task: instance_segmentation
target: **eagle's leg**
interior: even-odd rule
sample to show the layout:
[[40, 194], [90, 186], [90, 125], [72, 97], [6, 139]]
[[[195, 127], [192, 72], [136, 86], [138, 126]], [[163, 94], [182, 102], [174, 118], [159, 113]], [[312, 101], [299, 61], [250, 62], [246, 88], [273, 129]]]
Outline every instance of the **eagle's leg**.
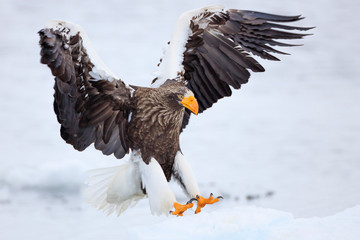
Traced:
[[196, 197], [197, 203], [197, 207], [195, 211], [196, 214], [200, 212], [201, 212], [201, 208], [205, 207], [205, 205], [210, 204], [211, 204], [215, 203], [219, 201], [219, 199], [221, 199], [224, 197], [220, 196], [216, 197], [218, 198], [214, 198], [212, 192], [209, 197], [210, 198], [205, 198], [201, 196], [197, 195]]
[[201, 194], [200, 193], [199, 188], [194, 174], [189, 164], [186, 160], [182, 154], [180, 150], [179, 150], [176, 155], [173, 167], [173, 176], [177, 181], [183, 189], [187, 195], [191, 198], [195, 198], [196, 196]]
[[[173, 175], [182, 187], [187, 194], [191, 198], [188, 203], [183, 205], [176, 202], [174, 204], [175, 211], [171, 212], [174, 215], [182, 216], [183, 212], [192, 207], [193, 206], [191, 202], [196, 199], [197, 203], [197, 207], [195, 213], [199, 213], [204, 206], [208, 204], [212, 204], [219, 201], [219, 199], [222, 199], [222, 195], [214, 199], [212, 192], [209, 197], [210, 198], [205, 198], [200, 195], [199, 189], [194, 175], [190, 166], [182, 154], [180, 150], [179, 150], [176, 155], [173, 168]], [[188, 205], [190, 201], [191, 205]]]
[[186, 204], [181, 204], [175, 201], [173, 205], [175, 210], [170, 212], [172, 215], [183, 216], [183, 214], [186, 210], [191, 208], [193, 207], [193, 203], [192, 202], [197, 199], [195, 197], [200, 194], [198, 186], [195, 177], [191, 168], [189, 164], [186, 160], [182, 154], [180, 150], [179, 150], [176, 155], [173, 167], [173, 176], [174, 178], [179, 184], [183, 189], [187, 195], [191, 198]]
[[183, 216], [183, 213], [190, 208], [194, 207], [193, 206], [192, 200], [193, 201], [197, 199], [194, 198], [192, 199], [191, 199], [185, 204], [179, 204], [178, 202], [174, 202], [174, 204], [173, 205], [175, 210], [174, 211], [170, 211], [170, 212], [172, 215]]
[[169, 214], [169, 212], [172, 208], [175, 201], [176, 201], [175, 196], [171, 190], [169, 186], [163, 171], [160, 165], [156, 159], [152, 158], [148, 164], [141, 160], [139, 162], [139, 171], [141, 178], [142, 183], [142, 187], [145, 188], [146, 194], [148, 195], [150, 207], [152, 213], [157, 215], [164, 214]]

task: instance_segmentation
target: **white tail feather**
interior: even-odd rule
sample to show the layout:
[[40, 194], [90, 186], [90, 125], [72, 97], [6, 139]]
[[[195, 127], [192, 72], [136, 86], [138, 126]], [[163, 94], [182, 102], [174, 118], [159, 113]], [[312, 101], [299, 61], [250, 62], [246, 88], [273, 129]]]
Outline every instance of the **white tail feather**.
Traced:
[[92, 206], [104, 211], [109, 215], [115, 212], [118, 216], [129, 207], [135, 205], [139, 200], [145, 196], [142, 191], [141, 186], [141, 181], [137, 163], [132, 162], [128, 162], [119, 166], [106, 168], [96, 169], [88, 171], [89, 177], [85, 183], [89, 186], [88, 187], [85, 192], [87, 200]]

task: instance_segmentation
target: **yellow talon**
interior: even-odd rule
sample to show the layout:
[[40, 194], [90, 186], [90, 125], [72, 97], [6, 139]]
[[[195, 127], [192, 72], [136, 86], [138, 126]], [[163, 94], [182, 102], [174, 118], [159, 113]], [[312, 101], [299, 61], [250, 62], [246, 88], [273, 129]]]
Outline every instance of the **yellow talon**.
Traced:
[[218, 202], [220, 198], [222, 198], [224, 197], [220, 196], [216, 198], [214, 198], [212, 192], [209, 197], [210, 198], [205, 198], [201, 196], [197, 195], [196, 197], [197, 203], [197, 207], [195, 211], [195, 214], [199, 213], [200, 211], [201, 213], [201, 208], [205, 207], [205, 205], [210, 204], [212, 204]]
[[183, 213], [188, 209], [193, 207], [193, 203], [191, 202], [186, 203], [188, 204], [180, 204], [176, 202], [175, 201], [173, 205], [175, 209], [175, 210], [171, 212], [172, 215], [183, 216]]
[[192, 201], [197, 201], [197, 207], [195, 211], [195, 214], [201, 212], [201, 208], [205, 207], [205, 205], [210, 204], [212, 204], [218, 202], [220, 198], [224, 198], [221, 196], [216, 197], [218, 198], [214, 198], [212, 192], [209, 197], [210, 198], [205, 198], [201, 196], [197, 195], [196, 198], [193, 198], [189, 200], [186, 204], [180, 204], [176, 202], [175, 201], [173, 205], [175, 210], [170, 212], [172, 215], [183, 216], [183, 213], [190, 208], [194, 207]]

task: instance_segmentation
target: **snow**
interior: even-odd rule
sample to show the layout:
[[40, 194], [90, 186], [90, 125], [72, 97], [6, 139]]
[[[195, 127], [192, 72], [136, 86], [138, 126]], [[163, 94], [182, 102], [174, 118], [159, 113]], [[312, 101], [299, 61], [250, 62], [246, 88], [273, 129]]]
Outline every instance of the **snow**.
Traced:
[[[0, 68], [1, 72], [0, 105], [0, 237], [4, 239], [159, 239], [175, 235], [181, 237], [192, 231], [199, 238], [210, 238], [279, 239], [359, 239], [360, 169], [360, 81], [360, 50], [358, 46], [360, 39], [360, 22], [352, 19], [360, 11], [358, 1], [295, 0], [290, 2], [283, 0], [266, 1], [260, 0], [224, 0], [219, 2], [227, 8], [249, 9], [287, 15], [301, 14], [306, 17], [299, 26], [317, 26], [311, 32], [315, 34], [300, 41], [305, 46], [286, 49], [292, 56], [280, 56], [281, 62], [258, 61], [267, 69], [265, 73], [252, 74], [249, 83], [231, 97], [220, 101], [204, 113], [192, 118], [181, 138], [182, 151], [194, 172], [203, 196], [213, 193], [224, 197], [223, 201], [205, 208], [198, 216], [186, 211], [183, 217], [155, 217], [151, 215], [148, 200], [142, 200], [133, 208], [126, 210], [120, 217], [108, 216], [87, 204], [83, 195], [87, 170], [118, 165], [119, 161], [112, 156], [106, 157], [91, 147], [80, 154], [61, 139], [58, 124], [52, 107], [53, 81], [48, 68], [40, 63], [37, 31], [50, 19], [64, 19], [81, 25], [86, 31], [96, 51], [110, 69], [128, 84], [148, 86], [153, 78], [152, 73], [171, 34], [177, 18], [182, 12], [212, 4], [209, 0], [189, 1], [94, 1], [44, 1], [0, 0], [0, 25], [2, 32], [0, 39]], [[188, 200], [178, 186], [172, 184], [177, 200], [184, 203]]]
[[[248, 207], [237, 207], [229, 209], [223, 208], [216, 211], [180, 218], [173, 218], [163, 222], [154, 224], [143, 228], [141, 233], [137, 232], [132, 235], [133, 239], [230, 239], [255, 239], [260, 240], [264, 239], [271, 240], [286, 239], [297, 240], [310, 239], [308, 240], [331, 239], [353, 239], [360, 234], [360, 206], [355, 207], [330, 217], [322, 218], [295, 219], [292, 214], [272, 209], [260, 208], [252, 206]], [[148, 238], [154, 232], [160, 233], [155, 236]], [[166, 233], [162, 233], [165, 228]]]

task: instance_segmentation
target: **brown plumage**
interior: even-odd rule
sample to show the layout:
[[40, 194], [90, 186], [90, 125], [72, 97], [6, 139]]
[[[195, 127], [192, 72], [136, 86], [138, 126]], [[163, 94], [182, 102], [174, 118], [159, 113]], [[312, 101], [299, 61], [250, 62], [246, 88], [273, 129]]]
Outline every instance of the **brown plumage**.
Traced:
[[[193, 197], [199, 193], [191, 173], [186, 173], [179, 144], [180, 133], [188, 123], [191, 113], [201, 113], [220, 99], [232, 94], [231, 88], [238, 89], [247, 82], [250, 76], [249, 70], [262, 73], [264, 69], [249, 53], [270, 60], [279, 60], [272, 53], [285, 54], [273, 48], [273, 46], [296, 46], [276, 41], [279, 39], [300, 39], [306, 34], [292, 33], [286, 30], [309, 30], [310, 28], [289, 26], [277, 23], [291, 22], [301, 20], [300, 16], [281, 16], [251, 11], [235, 10], [225, 10], [217, 8], [204, 8], [187, 13], [187, 22], [183, 23], [189, 34], [182, 46], [172, 45], [177, 39], [172, 39], [169, 49], [176, 48], [182, 53], [181, 63], [177, 72], [160, 75], [152, 82], [160, 86], [152, 88], [129, 86], [114, 76], [88, 48], [86, 36], [81, 27], [70, 23], [58, 21], [40, 31], [41, 63], [48, 65], [55, 79], [54, 109], [61, 127], [61, 137], [76, 149], [82, 151], [92, 144], [106, 155], [114, 154], [116, 158], [122, 158], [131, 150], [136, 154], [140, 153], [142, 161], [148, 165], [154, 160], [159, 164], [167, 181], [173, 177], [178, 180], [188, 194]], [[137, 176], [141, 179], [141, 189], [148, 188], [144, 179], [150, 177], [140, 171]], [[166, 57], [161, 61], [160, 66], [177, 65]], [[120, 205], [125, 201], [124, 196]]]
[[172, 168], [177, 151], [180, 149], [179, 142], [179, 138], [181, 130], [182, 121], [184, 114], [184, 107], [176, 103], [179, 94], [184, 95], [187, 90], [183, 83], [173, 82], [157, 88], [137, 88], [133, 95], [133, 105], [134, 109], [132, 113], [131, 120], [127, 127], [128, 131], [127, 133], [129, 144], [132, 149], [141, 149], [142, 158], [145, 163], [149, 163], [150, 159], [154, 158], [158, 161], [164, 172], [167, 180], [171, 180]]
[[[283, 16], [251, 11], [230, 9], [219, 13], [217, 12], [206, 11], [194, 17], [191, 21], [190, 27], [192, 34], [186, 44], [183, 63], [185, 72], [183, 77], [188, 80], [187, 87], [193, 91], [199, 104], [199, 114], [210, 107], [220, 99], [227, 96], [231, 96], [232, 92], [230, 86], [236, 89], [240, 89], [241, 85], [246, 83], [250, 77], [249, 69], [254, 72], [264, 72], [265, 70], [254, 58], [250, 57], [249, 52], [264, 59], [279, 61], [279, 59], [269, 53], [287, 54], [269, 46], [280, 46], [285, 47], [298, 46], [277, 41], [274, 39], [299, 39], [309, 34], [292, 33], [280, 30], [296, 30], [305, 31], [313, 28], [291, 26], [273, 23], [276, 22], [294, 22], [303, 19], [299, 16]], [[209, 19], [203, 29], [198, 26], [204, 24], [205, 19]], [[184, 128], [189, 120], [184, 119]]]
[[107, 155], [114, 153], [117, 158], [121, 158], [128, 152], [129, 148], [125, 140], [127, 120], [129, 112], [130, 91], [121, 80], [106, 81], [102, 79], [96, 82], [89, 74], [93, 66], [88, 57], [86, 50], [82, 48], [82, 39], [79, 33], [67, 40], [66, 41], [59, 31], [54, 31], [50, 29], [44, 29], [39, 32], [41, 37], [40, 44], [42, 46], [41, 55], [41, 63], [47, 64], [50, 68], [55, 78], [54, 110], [57, 116], [58, 121], [61, 125], [61, 136], [68, 143], [73, 145], [75, 149], [82, 151], [94, 142], [95, 148], [100, 150]]
[[[81, 38], [79, 33], [70, 39], [68, 48], [64, 49], [64, 40], [59, 32], [48, 29], [45, 29], [39, 32], [41, 38], [40, 43], [42, 47], [41, 54], [41, 62], [49, 65], [55, 77], [54, 109], [61, 127], [61, 136], [68, 143], [73, 145], [75, 149], [82, 151], [92, 143], [106, 155], [114, 154], [117, 158], [122, 158], [131, 149], [140, 150], [144, 161], [148, 163], [153, 156], [157, 160], [163, 169], [167, 179], [171, 179], [172, 167], [176, 153], [179, 149], [179, 138], [184, 111], [184, 107], [180, 105], [178, 95], [183, 95], [188, 91], [182, 83], [174, 81], [157, 88], [131, 87], [135, 89], [132, 98], [130, 94], [131, 90], [120, 80], [107, 81], [102, 79], [97, 81], [89, 73], [93, 65], [89, 60], [86, 50], [81, 48]], [[128, 120], [130, 111], [132, 115], [130, 124]]]

